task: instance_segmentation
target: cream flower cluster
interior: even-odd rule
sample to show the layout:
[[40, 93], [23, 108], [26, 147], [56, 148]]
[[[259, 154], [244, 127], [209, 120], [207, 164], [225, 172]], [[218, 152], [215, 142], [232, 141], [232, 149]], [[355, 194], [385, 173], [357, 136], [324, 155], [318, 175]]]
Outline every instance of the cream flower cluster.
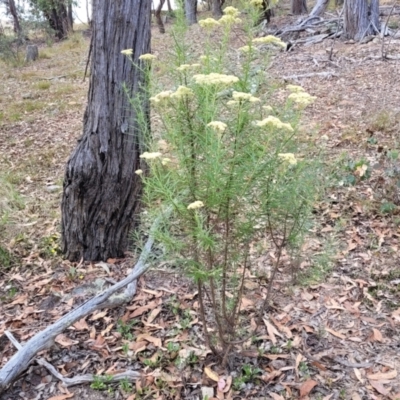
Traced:
[[226, 124], [220, 121], [213, 121], [209, 123], [208, 122], [207, 126], [212, 128], [213, 129], [217, 132], [222, 133], [226, 130], [227, 126]]
[[139, 55], [139, 60], [145, 60], [150, 61], [157, 58], [155, 55], [149, 53], [145, 53], [147, 54], [144, 54], [140, 56]]
[[297, 160], [294, 155], [293, 153], [281, 153], [277, 155], [280, 158], [284, 161], [291, 165], [295, 165], [297, 164]]
[[305, 89], [304, 91], [303, 87], [296, 85], [295, 85], [290, 84], [286, 86], [286, 89], [293, 93], [305, 92]]
[[223, 12], [225, 15], [229, 15], [233, 17], [236, 17], [240, 15], [240, 11], [234, 7], [230, 6], [227, 6], [223, 11]]
[[263, 0], [251, 0], [250, 3], [252, 5], [256, 7], [262, 7], [263, 3]]
[[188, 70], [197, 68], [201, 67], [201, 64], [197, 63], [195, 64], [183, 64], [176, 68], [177, 71], [183, 72]]
[[198, 23], [202, 28], [211, 30], [212, 29], [216, 27], [220, 26], [220, 23], [216, 20], [212, 18], [205, 18], [207, 19], [200, 20]]
[[256, 126], [261, 127], [268, 126], [272, 126], [279, 129], [283, 129], [293, 133], [293, 129], [290, 123], [286, 123], [282, 122], [279, 118], [272, 116], [268, 116], [268, 117], [260, 121], [256, 121], [255, 124]]
[[204, 207], [204, 203], [201, 201], [196, 201], [192, 203], [187, 206], [188, 211], [189, 210], [194, 209], [198, 209]]
[[306, 107], [311, 104], [315, 101], [317, 97], [311, 95], [305, 92], [299, 91], [300, 92], [295, 92], [290, 94], [288, 98], [294, 102], [298, 105], [302, 107]]
[[254, 103], [255, 102], [260, 102], [260, 99], [251, 95], [250, 93], [240, 92], [233, 91], [232, 98], [236, 101], [240, 102], [247, 101]]
[[221, 17], [219, 21], [218, 21], [220, 25], [229, 26], [233, 25], [234, 24], [238, 24], [242, 22], [243, 21], [239, 18], [235, 17], [232, 15], [225, 15]]
[[159, 152], [144, 152], [140, 157], [141, 159], [150, 160], [156, 159], [160, 157], [161, 157], [162, 154]]
[[129, 56], [132, 56], [133, 54], [133, 49], [124, 49], [126, 50], [122, 50], [121, 53], [121, 54]]
[[143, 173], [143, 170], [139, 169], [135, 171], [135, 174], [140, 175], [144, 174]]
[[227, 6], [223, 11], [224, 15], [218, 21], [220, 25], [229, 26], [230, 26], [236, 23], [240, 23], [242, 22], [240, 18], [237, 17], [240, 15], [240, 12], [235, 8], [231, 6]]
[[256, 44], [270, 44], [283, 47], [284, 48], [286, 48], [287, 44], [277, 37], [272, 35], [269, 35], [267, 36], [253, 39], [252, 42]]
[[233, 75], [228, 75], [215, 73], [212, 73], [208, 74], [198, 74], [193, 76], [194, 81], [198, 84], [201, 85], [229, 85], [235, 83], [239, 81], [239, 80], [240, 79]]
[[165, 91], [163, 91], [152, 97], [150, 97], [150, 101], [151, 103], [160, 105], [164, 103], [171, 98], [171, 96], [173, 92], [169, 90]]
[[247, 53], [251, 51], [252, 49], [249, 45], [245, 45], [247, 46], [240, 47], [238, 50], [244, 53]]
[[174, 92], [173, 92], [169, 90], [161, 92], [154, 96], [150, 98], [151, 103], [155, 104], [156, 105], [161, 105], [165, 104], [168, 100], [175, 99], [181, 99], [185, 97], [191, 97], [194, 95], [193, 91], [189, 88], [185, 86], [182, 85], [178, 87], [178, 89]]
[[181, 85], [180, 85], [176, 91], [169, 96], [173, 99], [181, 99], [185, 97], [190, 97], [194, 95], [193, 91], [189, 88], [185, 86]]

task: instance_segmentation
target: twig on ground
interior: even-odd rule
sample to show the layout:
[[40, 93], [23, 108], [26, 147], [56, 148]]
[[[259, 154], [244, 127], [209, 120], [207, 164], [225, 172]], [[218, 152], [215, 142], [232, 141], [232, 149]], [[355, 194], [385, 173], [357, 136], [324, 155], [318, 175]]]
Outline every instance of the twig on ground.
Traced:
[[[55, 367], [42, 358], [35, 359], [38, 364], [46, 368], [52, 375], [63, 383], [67, 387], [74, 386], [79, 384], [88, 383], [95, 381], [96, 376], [91, 374], [87, 374], [73, 377], [74, 378], [69, 378], [65, 377], [57, 371]], [[126, 379], [135, 380], [141, 377], [141, 373], [136, 371], [127, 370], [123, 372], [107, 377], [107, 381], [111, 383], [120, 381]], [[18, 350], [22, 350], [23, 347], [15, 338], [9, 331], [5, 331], [4, 333], [12, 343]]]
[[[109, 308], [113, 308], [130, 301], [136, 292], [136, 280], [149, 268], [145, 263], [150, 253], [154, 242], [154, 235], [157, 228], [165, 214], [169, 214], [171, 210], [167, 210], [164, 215], [157, 218], [151, 227], [149, 237], [139, 258], [131, 273], [126, 278], [95, 296], [75, 309], [70, 311], [59, 320], [34, 336], [15, 354], [11, 358], [0, 371], [0, 393], [8, 387], [32, 361], [38, 352], [51, 347], [56, 336], [62, 332], [68, 327], [83, 317], [99, 309]], [[126, 287], [125, 291], [120, 295], [116, 295], [117, 292]]]
[[335, 72], [331, 71], [325, 71], [327, 72], [322, 72], [308, 73], [296, 75], [283, 76], [282, 79], [287, 80], [294, 80], [302, 78], [308, 78], [317, 76], [320, 77], [326, 78], [330, 78], [333, 76], [338, 76]]

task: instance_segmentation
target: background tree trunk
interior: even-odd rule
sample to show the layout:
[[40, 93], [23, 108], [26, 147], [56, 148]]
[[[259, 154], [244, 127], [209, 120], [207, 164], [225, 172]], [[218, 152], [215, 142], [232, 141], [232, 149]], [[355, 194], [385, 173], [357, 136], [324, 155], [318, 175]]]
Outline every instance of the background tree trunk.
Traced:
[[344, 6], [344, 33], [349, 39], [360, 40], [365, 36], [372, 35], [379, 32], [379, 0], [372, 0], [369, 4], [368, 0], [346, 0]]
[[161, 14], [162, 8], [165, 2], [165, 0], [159, 0], [159, 3], [156, 9], [155, 10], [155, 16], [157, 24], [159, 28], [159, 32], [162, 34], [166, 33], [165, 32], [165, 29]]
[[185, 0], [185, 14], [188, 25], [191, 25], [197, 23], [197, 0]]
[[262, 23], [265, 20], [269, 23], [273, 15], [273, 11], [270, 4], [270, 0], [263, 0], [262, 7], [262, 12], [259, 19], [258, 24]]
[[[135, 111], [130, 103], [123, 86], [129, 94], [141, 96], [144, 109], [144, 118], [149, 122], [148, 101], [143, 90], [144, 77], [143, 68], [145, 67], [139, 59], [139, 55], [150, 52], [150, 32], [151, 2], [147, 0], [121, 0], [117, 1], [99, 1], [93, 8], [93, 23], [91, 69], [88, 103], [84, 117], [83, 135], [66, 166], [62, 204], [62, 249], [69, 260], [105, 260], [110, 257], [123, 257], [128, 245], [128, 235], [134, 224], [140, 208], [140, 199], [142, 188], [141, 178], [134, 173], [140, 166], [139, 154], [144, 150], [143, 137], [145, 128], [138, 125]], [[134, 67], [128, 58], [120, 53], [124, 49], [133, 49], [132, 61], [136, 64], [141, 64], [140, 68]]]
[[223, 15], [222, 11], [222, 7], [221, 0], [212, 0], [212, 14], [215, 19], [219, 18]]
[[20, 37], [22, 33], [19, 20], [17, 9], [14, 0], [8, 0], [8, 8], [11, 15], [13, 19], [13, 29], [16, 34]]
[[71, 5], [71, 0], [48, 0], [45, 2], [37, 0], [30, 0], [31, 5], [36, 8], [36, 10], [40, 11], [47, 20], [50, 26], [54, 31], [55, 35], [58, 39], [62, 39], [66, 37], [72, 28], [72, 7], [71, 10], [71, 15], [69, 14], [68, 9], [69, 5]]
[[317, 0], [317, 1], [312, 10], [310, 14], [310, 17], [322, 16], [325, 12], [330, 0]]
[[67, 10], [68, 18], [68, 31], [71, 32], [73, 31], [73, 22], [74, 24], [73, 15], [73, 10], [72, 3], [69, 3], [68, 6]]
[[291, 13], [294, 15], [299, 15], [308, 13], [306, 0], [291, 0]]

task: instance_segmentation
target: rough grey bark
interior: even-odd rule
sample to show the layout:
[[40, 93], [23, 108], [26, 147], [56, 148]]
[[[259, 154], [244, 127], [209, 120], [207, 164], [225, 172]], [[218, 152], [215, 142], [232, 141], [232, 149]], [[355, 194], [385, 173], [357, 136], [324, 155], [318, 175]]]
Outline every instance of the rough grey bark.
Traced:
[[185, 0], [185, 14], [188, 25], [191, 25], [197, 23], [197, 0]]
[[13, 29], [15, 33], [19, 36], [21, 36], [21, 27], [20, 25], [18, 13], [16, 8], [15, 1], [13, 0], [8, 0], [7, 4], [5, 5], [8, 5], [8, 9], [13, 19]]
[[318, 17], [323, 15], [328, 5], [330, 0], [317, 0], [317, 1], [312, 10], [309, 16], [310, 17]]
[[[143, 90], [144, 76], [143, 69], [145, 65], [139, 60], [139, 56], [150, 51], [150, 32], [151, 2], [146, 0], [97, 1], [93, 8], [93, 24], [91, 70], [88, 103], [84, 117], [83, 135], [66, 166], [62, 204], [62, 249], [68, 260], [104, 260], [110, 257], [121, 257], [128, 248], [128, 234], [135, 224], [140, 205], [142, 186], [140, 177], [134, 173], [140, 166], [139, 156], [143, 149], [143, 129], [139, 126], [137, 115], [123, 87], [125, 85], [126, 91], [134, 96], [141, 96], [145, 122], [148, 123], [148, 101]], [[125, 49], [133, 49], [132, 59], [134, 64], [141, 64], [139, 68], [135, 67], [127, 57], [120, 53]]]
[[214, 18], [219, 18], [221, 17], [223, 13], [222, 12], [222, 5], [221, 0], [212, 0], [212, 14]]
[[379, 0], [346, 0], [344, 6], [344, 33], [349, 39], [360, 40], [365, 36], [372, 35], [379, 32], [380, 25], [379, 20]]
[[39, 55], [38, 48], [36, 45], [28, 45], [26, 49], [26, 54], [25, 61], [28, 62], [35, 61], [37, 60]]
[[159, 0], [159, 3], [156, 9], [155, 10], [155, 16], [157, 24], [159, 28], [159, 32], [162, 34], [166, 33], [165, 32], [165, 29], [161, 14], [162, 8], [165, 2], [165, 0]]
[[291, 13], [294, 15], [299, 15], [308, 13], [306, 0], [291, 0]]

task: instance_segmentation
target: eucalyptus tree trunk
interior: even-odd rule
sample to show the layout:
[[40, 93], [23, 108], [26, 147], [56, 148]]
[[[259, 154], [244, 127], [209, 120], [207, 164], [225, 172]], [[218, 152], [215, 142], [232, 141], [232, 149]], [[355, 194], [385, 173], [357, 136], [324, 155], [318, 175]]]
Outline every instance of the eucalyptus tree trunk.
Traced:
[[308, 13], [306, 0], [291, 0], [291, 14], [295, 15], [299, 15]]
[[223, 15], [222, 10], [222, 5], [221, 0], [212, 0], [212, 14], [214, 18], [219, 18]]
[[349, 39], [362, 40], [364, 36], [372, 35], [379, 32], [380, 27], [379, 18], [379, 0], [345, 0], [344, 7], [344, 33]]
[[191, 25], [197, 23], [197, 0], [185, 0], [185, 14], [188, 25]]
[[159, 0], [159, 3], [156, 9], [155, 10], [155, 14], [156, 22], [159, 28], [159, 32], [162, 34], [166, 33], [165, 32], [165, 29], [161, 14], [162, 8], [164, 6], [165, 0]]
[[13, 19], [13, 29], [16, 34], [20, 37], [22, 33], [17, 10], [14, 0], [8, 0], [8, 3], [5, 5], [8, 5], [8, 9]]
[[[94, 2], [92, 18], [93, 22], [91, 68], [88, 102], [83, 121], [83, 135], [67, 163], [65, 174], [62, 204], [62, 249], [67, 259], [74, 261], [81, 260], [105, 260], [111, 257], [122, 257], [128, 246], [128, 235], [137, 222], [142, 186], [141, 177], [135, 174], [141, 163], [139, 158], [144, 146], [143, 138], [149, 127], [148, 99], [143, 88], [145, 81], [144, 70], [146, 66], [139, 56], [150, 51], [150, 32], [151, 2], [147, 0], [104, 0]], [[139, 110], [131, 105], [127, 93], [141, 99]], [[132, 49], [132, 61], [120, 52], [125, 49]], [[139, 113], [142, 122], [139, 126]]]

